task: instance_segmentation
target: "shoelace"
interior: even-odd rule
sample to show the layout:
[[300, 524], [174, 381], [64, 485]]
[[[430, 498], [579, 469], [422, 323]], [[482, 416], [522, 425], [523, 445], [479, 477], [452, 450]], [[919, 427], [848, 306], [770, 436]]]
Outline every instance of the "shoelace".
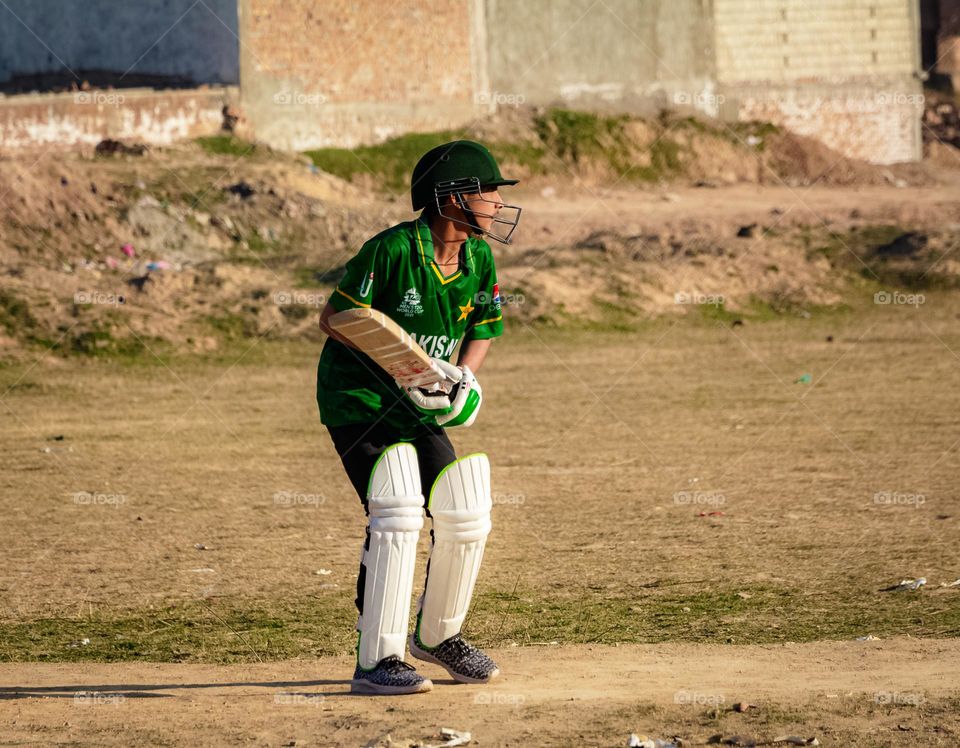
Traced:
[[449, 646], [456, 651], [456, 655], [461, 656], [471, 654], [473, 653], [473, 648], [469, 645], [458, 635], [449, 641]]
[[395, 657], [389, 657], [382, 664], [384, 669], [391, 675], [399, 672], [416, 670], [415, 668], [409, 664]]

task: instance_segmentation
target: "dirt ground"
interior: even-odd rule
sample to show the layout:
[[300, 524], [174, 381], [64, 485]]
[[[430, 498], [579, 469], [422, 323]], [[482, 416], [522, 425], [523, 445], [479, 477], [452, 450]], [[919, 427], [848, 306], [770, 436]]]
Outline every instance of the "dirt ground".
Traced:
[[[426, 695], [373, 699], [349, 695], [348, 657], [240, 666], [133, 664], [99, 665], [8, 665], [0, 667], [0, 707], [3, 745], [178, 745], [188, 736], [191, 745], [402, 746], [442, 744], [441, 727], [470, 733], [477, 746], [569, 745], [624, 746], [630, 734], [682, 735], [685, 745], [700, 745], [717, 734], [771, 740], [786, 735], [818, 739], [821, 745], [910, 746], [956, 746], [960, 725], [956, 709], [960, 695], [960, 643], [956, 640], [922, 642], [904, 638], [880, 642], [841, 642], [772, 646], [665, 645], [535, 647], [494, 651], [505, 672], [492, 686], [458, 686], [432, 665], [424, 669], [434, 680], [434, 691]], [[739, 713], [733, 709], [743, 701], [753, 706]]]
[[[816, 735], [824, 745], [951, 745], [958, 741], [956, 639], [960, 629], [960, 588], [943, 586], [960, 577], [960, 517], [956, 481], [960, 467], [959, 308], [953, 294], [941, 293], [916, 306], [886, 305], [763, 322], [660, 320], [633, 333], [552, 331], [517, 324], [496, 347], [482, 374], [488, 402], [478, 425], [453, 437], [460, 452], [485, 449], [494, 465], [494, 528], [467, 633], [500, 657], [506, 674], [491, 705], [473, 688], [444, 688], [419, 700], [392, 703], [343, 697], [353, 639], [352, 591], [363, 518], [317, 419], [312, 398], [315, 347], [253, 342], [225, 359], [174, 358], [140, 364], [48, 359], [0, 370], [0, 482], [3, 510], [1, 682], [24, 690], [0, 701], [4, 739], [19, 743], [107, 744], [152, 743], [362, 745], [391, 733], [394, 740], [427, 741], [441, 727], [472, 730], [480, 745], [624, 745], [630, 732], [703, 739], [715, 734]], [[725, 707], [741, 699], [766, 706], [752, 715], [713, 711], [720, 696]], [[917, 592], [881, 592], [903, 579], [924, 576], [929, 582]], [[75, 702], [71, 688], [129, 697], [118, 705], [102, 695]], [[212, 687], [154, 688], [178, 682]]]
[[[821, 150], [794, 154], [803, 171], [775, 180], [755, 153], [738, 178], [722, 178], [745, 155], [728, 142], [708, 171], [642, 188], [560, 162], [513, 193], [526, 210], [516, 244], [496, 249], [509, 326], [480, 373], [486, 401], [476, 426], [450, 435], [460, 453], [486, 450], [493, 465], [494, 528], [465, 632], [499, 659], [505, 677], [489, 688], [455, 686], [437, 672], [435, 692], [414, 698], [366, 699], [347, 695], [355, 633], [354, 584], [365, 520], [318, 417], [313, 395], [321, 341], [314, 315], [362, 238], [408, 215], [405, 205], [311, 168], [304, 158], [262, 152], [212, 156], [194, 143], [156, 150], [139, 159], [7, 159], [0, 188], [0, 422], [0, 745], [439, 745], [441, 727], [470, 731], [475, 745], [626, 745], [630, 733], [696, 744], [737, 735], [764, 741], [791, 734], [829, 745], [951, 746], [960, 743], [960, 268], [960, 159], [954, 149], [896, 172], [844, 162]], [[78, 300], [77, 294], [125, 295], [124, 305]], [[429, 546], [423, 533], [415, 585], [421, 585]], [[677, 296], [724, 296], [724, 302], [677, 303]], [[310, 298], [290, 305], [275, 299], [296, 289]], [[127, 240], [137, 245], [133, 259], [118, 253]], [[896, 589], [901, 581], [921, 579], [917, 590]]]
[[[950, 293], [916, 306], [878, 305], [868, 310], [758, 323], [660, 321], [637, 333], [549, 331], [521, 325], [496, 343], [483, 374], [487, 402], [478, 426], [451, 435], [461, 453], [483, 448], [493, 458], [496, 525], [486, 583], [498, 589], [531, 588], [545, 594], [639, 592], [656, 579], [678, 580], [709, 592], [717, 586], [786, 584], [809, 596], [831, 591], [856, 599], [905, 576], [950, 583], [960, 575], [956, 481], [960, 458], [959, 309]], [[47, 358], [31, 366], [2, 369], [0, 480], [4, 496], [3, 601], [7, 615], [26, 617], [89, 613], [101, 606], [136, 610], [177, 596], [269, 596], [307, 586], [312, 595], [347, 595], [355, 565], [363, 515], [316, 414], [314, 383], [317, 348], [251, 342], [223, 361], [187, 358], [129, 364]]]

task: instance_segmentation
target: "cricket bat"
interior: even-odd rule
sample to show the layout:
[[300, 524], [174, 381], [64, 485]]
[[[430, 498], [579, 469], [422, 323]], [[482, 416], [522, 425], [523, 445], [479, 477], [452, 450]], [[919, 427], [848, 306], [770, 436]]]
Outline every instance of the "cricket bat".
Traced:
[[328, 318], [329, 326], [367, 355], [391, 376], [405, 387], [422, 387], [448, 380], [444, 374], [427, 354], [407, 332], [389, 317], [377, 310], [369, 308], [356, 308], [336, 313]]

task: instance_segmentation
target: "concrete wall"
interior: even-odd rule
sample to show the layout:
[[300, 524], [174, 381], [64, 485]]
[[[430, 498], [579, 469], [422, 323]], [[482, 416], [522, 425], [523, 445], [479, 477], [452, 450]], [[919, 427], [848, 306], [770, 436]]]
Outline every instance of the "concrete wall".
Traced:
[[606, 0], [600, 4], [590, 0], [555, 0], [537, 3], [522, 3], [509, 0], [485, 0], [491, 94], [507, 102], [521, 98], [528, 103], [625, 110], [644, 113], [679, 101], [714, 114], [714, 105], [709, 96], [714, 76], [711, 0]]
[[277, 147], [299, 150], [330, 145], [350, 146], [377, 141], [408, 131], [454, 128], [472, 121], [483, 109], [479, 106], [477, 93], [482, 84], [483, 61], [478, 57], [476, 25], [480, 8], [478, 0], [326, 0], [320, 5], [314, 0], [240, 0], [241, 70], [244, 117], [256, 136]]
[[915, 160], [921, 156], [922, 87], [918, 77], [919, 59], [918, 8], [914, 0], [805, 0], [801, 3], [778, 0], [714, 0], [715, 10], [718, 93], [723, 98], [722, 113], [728, 119], [773, 121], [798, 133], [816, 137], [843, 154], [881, 163]]
[[68, 68], [75, 70], [102, 70], [181, 77], [199, 83], [237, 84], [239, 78], [236, 0], [136, 0], [5, 0], [0, 6], [0, 83], [9, 80], [12, 75], [55, 72]]

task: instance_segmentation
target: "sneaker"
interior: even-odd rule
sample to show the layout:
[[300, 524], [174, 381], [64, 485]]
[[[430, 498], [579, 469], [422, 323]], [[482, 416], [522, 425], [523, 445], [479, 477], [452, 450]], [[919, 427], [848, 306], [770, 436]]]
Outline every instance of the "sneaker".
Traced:
[[404, 662], [396, 656], [389, 656], [379, 661], [372, 670], [363, 670], [358, 664], [355, 670], [351, 686], [351, 692], [368, 694], [389, 695], [412, 694], [432, 691], [432, 682], [418, 674], [414, 667]]
[[418, 631], [410, 637], [410, 654], [420, 660], [440, 665], [457, 681], [463, 683], [486, 683], [499, 675], [499, 668], [488, 656], [479, 649], [465, 642], [459, 633], [435, 647], [429, 648], [420, 642]]

